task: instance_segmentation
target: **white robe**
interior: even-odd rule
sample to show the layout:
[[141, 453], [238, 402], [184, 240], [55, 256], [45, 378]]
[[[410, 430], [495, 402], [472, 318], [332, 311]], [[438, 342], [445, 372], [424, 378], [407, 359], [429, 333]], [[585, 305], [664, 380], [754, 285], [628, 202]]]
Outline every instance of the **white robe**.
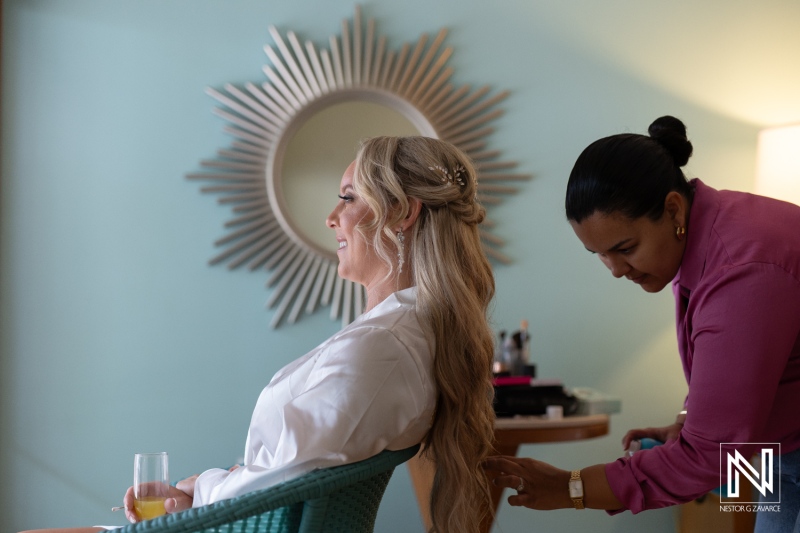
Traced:
[[260, 395], [253, 413], [245, 447], [244, 465], [233, 472], [220, 469], [207, 470], [197, 478], [193, 505], [197, 507], [267, 487], [301, 475], [315, 469], [355, 462], [372, 456], [386, 449], [394, 450], [406, 448], [421, 441], [430, 426], [435, 404], [435, 387], [432, 373], [433, 355], [433, 335], [417, 318], [415, 308], [416, 288], [412, 287], [392, 295], [306, 355], [289, 364], [277, 373]]

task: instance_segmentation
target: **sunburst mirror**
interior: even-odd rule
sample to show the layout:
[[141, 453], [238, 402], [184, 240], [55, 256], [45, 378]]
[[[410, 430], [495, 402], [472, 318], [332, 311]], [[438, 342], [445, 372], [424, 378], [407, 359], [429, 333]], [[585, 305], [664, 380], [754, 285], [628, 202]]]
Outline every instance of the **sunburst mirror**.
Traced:
[[[363, 287], [337, 276], [336, 241], [323, 222], [335, 203], [340, 176], [354, 157], [360, 139], [376, 135], [424, 135], [449, 141], [471, 156], [478, 170], [479, 198], [488, 209], [501, 202], [503, 196], [517, 192], [505, 182], [529, 179], [528, 175], [512, 173], [516, 162], [500, 160], [500, 151], [488, 149], [487, 139], [494, 129], [487, 124], [503, 113], [494, 107], [509, 94], [505, 91], [491, 96], [489, 86], [473, 90], [469, 84], [456, 88], [450, 81], [454, 70], [446, 65], [453, 48], [443, 46], [447, 31], [442, 28], [431, 42], [424, 33], [414, 45], [407, 43], [392, 51], [385, 36], [377, 34], [373, 18], [363, 25], [360, 8], [356, 7], [353, 20], [343, 20], [341, 36], [330, 36], [328, 49], [318, 47], [310, 40], [303, 45], [291, 30], [283, 36], [274, 26], [268, 29], [275, 43], [264, 48], [270, 63], [262, 67], [268, 81], [238, 87], [228, 83], [222, 90], [208, 88], [206, 92], [222, 106], [213, 111], [226, 122], [225, 131], [234, 138], [228, 147], [218, 151], [216, 158], [200, 162], [203, 171], [189, 174], [188, 179], [212, 182], [200, 191], [219, 195], [218, 202], [232, 207], [233, 217], [225, 224], [226, 234], [214, 243], [221, 250], [208, 263], [226, 263], [231, 270], [244, 265], [252, 271], [263, 269], [270, 273], [266, 285], [273, 288], [265, 306], [275, 309], [270, 326], [275, 328], [284, 320], [293, 324], [303, 315], [329, 305], [331, 318], [347, 324], [362, 311], [366, 299]], [[482, 224], [481, 235], [487, 256], [506, 264], [511, 259], [499, 250], [505, 242], [492, 232], [494, 225], [489, 218]]]

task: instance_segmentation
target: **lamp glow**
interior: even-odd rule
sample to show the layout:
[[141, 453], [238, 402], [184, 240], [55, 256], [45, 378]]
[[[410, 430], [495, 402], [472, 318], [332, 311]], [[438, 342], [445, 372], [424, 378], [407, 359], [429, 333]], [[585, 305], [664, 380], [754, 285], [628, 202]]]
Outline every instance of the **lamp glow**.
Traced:
[[757, 163], [756, 193], [762, 195], [800, 204], [800, 124], [766, 129], [761, 131], [758, 138]]

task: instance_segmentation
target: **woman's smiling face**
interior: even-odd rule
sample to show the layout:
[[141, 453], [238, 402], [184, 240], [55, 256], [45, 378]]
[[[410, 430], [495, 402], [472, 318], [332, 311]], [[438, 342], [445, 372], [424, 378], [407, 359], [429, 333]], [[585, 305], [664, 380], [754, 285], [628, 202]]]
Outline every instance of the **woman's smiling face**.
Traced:
[[348, 166], [340, 183], [339, 201], [326, 220], [326, 225], [335, 231], [338, 244], [337, 254], [339, 259], [338, 272], [340, 277], [364, 285], [369, 292], [371, 287], [384, 281], [389, 273], [389, 268], [377, 254], [372, 243], [373, 234], [366, 234], [363, 229], [358, 229], [371, 221], [374, 215], [366, 203], [356, 195], [353, 184], [355, 161]]
[[624, 277], [641, 286], [645, 291], [653, 293], [660, 291], [673, 280], [679, 269], [685, 247], [685, 241], [676, 238], [676, 227], [685, 223], [678, 223], [670, 212], [666, 210], [660, 219], [655, 221], [646, 216], [633, 219], [619, 213], [607, 214], [596, 212], [579, 223], [570, 220], [572, 228], [587, 250], [598, 255], [603, 263], [616, 278]]

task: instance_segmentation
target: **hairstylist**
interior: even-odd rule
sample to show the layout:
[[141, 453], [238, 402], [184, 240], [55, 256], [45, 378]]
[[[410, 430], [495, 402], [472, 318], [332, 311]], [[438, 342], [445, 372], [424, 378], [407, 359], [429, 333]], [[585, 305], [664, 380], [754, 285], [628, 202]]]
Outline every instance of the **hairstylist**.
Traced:
[[[756, 532], [800, 532], [800, 284], [800, 206], [746, 193], [715, 190], [697, 179], [687, 182], [681, 170], [693, 152], [682, 121], [672, 117], [660, 117], [649, 127], [649, 135], [622, 134], [600, 139], [584, 150], [572, 170], [566, 192], [566, 215], [574, 231], [587, 250], [597, 255], [614, 277], [632, 281], [653, 294], [671, 284], [675, 299], [678, 345], [689, 391], [676, 422], [665, 426], [630, 430], [622, 440], [626, 449], [632, 440], [649, 437], [666, 442], [663, 446], [635, 453], [633, 457], [569, 472], [529, 459], [493, 458], [486, 461], [486, 468], [497, 472], [495, 484], [519, 490], [508, 502], [537, 509], [583, 507], [637, 512], [691, 501], [720, 485], [720, 443], [780, 443], [782, 456], [774, 460], [782, 475], [780, 512], [758, 512]], [[738, 451], [747, 458], [757, 450], [754, 444], [739, 444]], [[576, 496], [582, 484], [582, 497]]]

